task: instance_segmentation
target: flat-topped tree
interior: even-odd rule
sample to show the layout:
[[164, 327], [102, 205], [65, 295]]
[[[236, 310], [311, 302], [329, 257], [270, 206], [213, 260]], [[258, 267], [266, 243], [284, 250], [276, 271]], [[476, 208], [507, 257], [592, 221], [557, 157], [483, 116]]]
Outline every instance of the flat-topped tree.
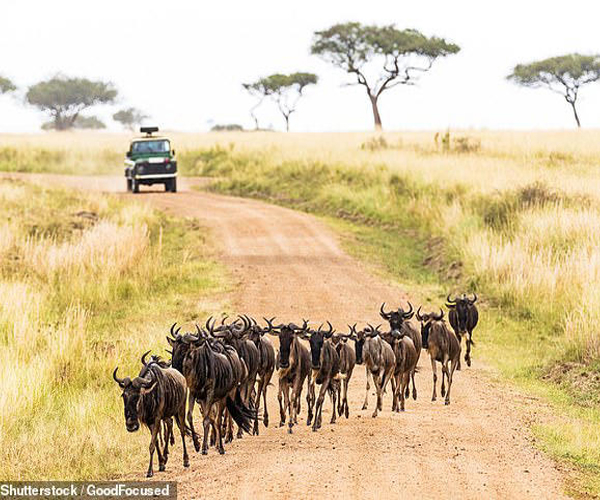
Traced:
[[49, 80], [37, 83], [29, 88], [26, 97], [27, 102], [50, 115], [54, 124], [53, 129], [58, 130], [67, 130], [74, 127], [77, 119], [83, 110], [96, 105], [113, 103], [117, 95], [117, 91], [110, 82], [93, 81], [83, 78], [69, 78], [62, 76], [57, 76]]
[[376, 130], [381, 130], [382, 124], [378, 104], [378, 100], [383, 92], [399, 85], [411, 85], [415, 83], [417, 75], [429, 71], [436, 59], [460, 52], [457, 45], [436, 37], [428, 37], [413, 29], [399, 30], [394, 25], [384, 26], [366, 26], [356, 22], [335, 25], [326, 30], [316, 32], [311, 51], [315, 55], [355, 76], [356, 80], [353, 84], [363, 85], [371, 103]]
[[522, 86], [533, 88], [547, 88], [556, 93], [561, 94], [571, 106], [578, 128], [581, 125], [576, 106], [579, 91], [581, 86], [598, 81], [600, 77], [600, 55], [593, 55], [570, 54], [562, 56], [554, 57], [526, 64], [517, 65], [507, 78]]
[[125, 109], [120, 110], [113, 114], [113, 120], [119, 122], [125, 128], [132, 131], [146, 119], [149, 118], [144, 113], [134, 107], [130, 107]]
[[258, 122], [254, 114], [254, 111], [264, 98], [268, 97], [274, 100], [283, 116], [286, 124], [286, 131], [289, 131], [289, 121], [290, 117], [296, 110], [297, 105], [306, 87], [318, 83], [318, 78], [315, 74], [303, 72], [297, 72], [289, 74], [275, 74], [262, 78], [251, 84], [243, 84], [244, 88], [250, 92], [261, 97], [261, 101], [252, 109], [251, 113], [258, 129]]
[[0, 94], [3, 94], [8, 93], [13, 91], [17, 88], [10, 79], [7, 78], [0, 75]]

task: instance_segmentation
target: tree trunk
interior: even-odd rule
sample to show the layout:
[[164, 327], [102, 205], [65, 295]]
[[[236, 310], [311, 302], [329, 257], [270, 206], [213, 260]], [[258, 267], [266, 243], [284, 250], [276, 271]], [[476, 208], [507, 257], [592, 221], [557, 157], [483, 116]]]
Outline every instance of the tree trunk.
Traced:
[[286, 124], [286, 132], [289, 132], [289, 119], [290, 115], [284, 114], [284, 116]]
[[575, 101], [570, 101], [570, 103], [572, 107], [574, 115], [578, 128], [581, 128], [581, 125], [579, 117], [576, 109], [576, 105]]
[[369, 94], [370, 101], [371, 101], [374, 120], [374, 124], [376, 132], [377, 131], [381, 131], [382, 129], [382, 124], [381, 119], [378, 108], [378, 102], [377, 104], [378, 97], [373, 95]]

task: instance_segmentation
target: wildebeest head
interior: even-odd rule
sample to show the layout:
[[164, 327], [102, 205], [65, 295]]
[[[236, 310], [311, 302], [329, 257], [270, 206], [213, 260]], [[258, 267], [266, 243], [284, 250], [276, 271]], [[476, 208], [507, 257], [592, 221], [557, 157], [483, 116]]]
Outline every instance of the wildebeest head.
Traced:
[[132, 380], [128, 377], [121, 379], [117, 377], [118, 366], [113, 373], [113, 378], [123, 390], [122, 395], [124, 405], [124, 409], [126, 428], [128, 432], [134, 432], [138, 430], [140, 426], [139, 421], [139, 405], [141, 396], [150, 393], [156, 388], [157, 382], [149, 378], [137, 377]]
[[320, 368], [320, 359], [322, 347], [325, 339], [329, 338], [333, 335], [334, 331], [331, 323], [327, 320], [328, 330], [322, 330], [323, 325], [320, 325], [318, 330], [309, 330], [308, 333], [307, 338], [309, 342], [311, 354], [311, 360], [312, 368], [316, 369]]
[[174, 330], [176, 323], [172, 325], [170, 332], [171, 336], [167, 336], [167, 340], [172, 348], [171, 355], [172, 353], [171, 366], [182, 374], [184, 360], [191, 347], [201, 338], [205, 335], [196, 324], [197, 336], [187, 333], [183, 335], [180, 334], [181, 327]]
[[397, 310], [388, 312], [385, 311], [385, 301], [380, 308], [380, 316], [385, 320], [389, 322], [391, 330], [400, 330], [403, 322], [412, 318], [414, 314], [412, 303], [408, 302], [409, 310], [405, 311], [400, 306]]
[[352, 326], [348, 325], [349, 329], [349, 336], [355, 343], [356, 364], [363, 364], [363, 349], [366, 337], [364, 330], [356, 331], [356, 324], [352, 325]]
[[473, 298], [470, 300], [464, 292], [461, 296], [456, 298], [452, 301], [450, 294], [447, 297], [447, 301], [446, 306], [451, 310], [455, 310], [456, 312], [459, 333], [465, 333], [467, 329], [468, 312], [470, 307], [477, 301], [477, 295], [473, 293]]
[[417, 320], [421, 322], [421, 328], [422, 344], [424, 348], [428, 348], [428, 341], [429, 333], [433, 321], [441, 321], [444, 316], [444, 312], [440, 307], [440, 313], [436, 314], [432, 312], [430, 313], [421, 313], [421, 306], [419, 306], [416, 315]]
[[275, 326], [272, 325], [272, 320], [265, 319], [269, 326], [269, 333], [270, 333], [279, 337], [278, 366], [284, 369], [290, 368], [290, 355], [293, 342], [297, 334], [302, 334], [307, 332], [308, 328], [308, 324], [307, 320], [303, 320], [303, 326], [299, 327], [293, 323], [286, 324], [282, 324]]

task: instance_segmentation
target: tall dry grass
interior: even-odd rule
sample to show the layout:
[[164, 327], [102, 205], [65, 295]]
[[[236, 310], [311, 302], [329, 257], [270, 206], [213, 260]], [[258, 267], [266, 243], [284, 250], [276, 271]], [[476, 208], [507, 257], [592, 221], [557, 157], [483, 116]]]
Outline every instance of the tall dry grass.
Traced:
[[[0, 178], [0, 237], [0, 480], [108, 478], [127, 473], [144, 461], [148, 437], [140, 433], [132, 437], [125, 432], [119, 391], [110, 375], [116, 364], [131, 375], [137, 375], [140, 353], [151, 348], [160, 353], [164, 343], [165, 315], [183, 318], [197, 312], [190, 305], [202, 308], [204, 293], [216, 287], [215, 266], [206, 258], [202, 233], [150, 210], [146, 205], [125, 203], [107, 196], [50, 189]], [[177, 279], [177, 294], [171, 291]]]

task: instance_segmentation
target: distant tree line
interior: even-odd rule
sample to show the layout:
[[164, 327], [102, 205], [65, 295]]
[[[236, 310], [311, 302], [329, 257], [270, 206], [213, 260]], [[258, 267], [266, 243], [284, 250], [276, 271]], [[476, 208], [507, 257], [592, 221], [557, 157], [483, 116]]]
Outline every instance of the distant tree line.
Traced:
[[[430, 71], [437, 60], [460, 52], [458, 45], [435, 36], [429, 37], [413, 29], [400, 30], [393, 25], [380, 26], [349, 22], [334, 25], [325, 30], [315, 32], [310, 52], [349, 75], [348, 85], [359, 85], [364, 89], [371, 107], [375, 129], [383, 129], [379, 103], [382, 94], [397, 86], [416, 85], [420, 76]], [[118, 93], [112, 83], [59, 75], [31, 86], [25, 92], [25, 101], [47, 115], [50, 119], [41, 127], [46, 130], [67, 130], [75, 128], [104, 128], [105, 124], [96, 116], [85, 114], [91, 108], [115, 103]], [[583, 55], [575, 53], [515, 66], [508, 79], [521, 86], [533, 88], [546, 88], [561, 95], [571, 107], [577, 126], [581, 126], [577, 108], [577, 101], [581, 87], [600, 80], [600, 55]], [[319, 82], [317, 74], [307, 72], [275, 73], [241, 85], [256, 101], [250, 111], [256, 130], [260, 129], [257, 110], [266, 100], [276, 105], [283, 118], [286, 131], [290, 130], [290, 121], [307, 89]], [[131, 107], [117, 111], [112, 118], [131, 131], [148, 118], [141, 110]], [[0, 95], [14, 93], [18, 87], [9, 79], [0, 74]], [[214, 127], [218, 130], [232, 130], [235, 126]]]

